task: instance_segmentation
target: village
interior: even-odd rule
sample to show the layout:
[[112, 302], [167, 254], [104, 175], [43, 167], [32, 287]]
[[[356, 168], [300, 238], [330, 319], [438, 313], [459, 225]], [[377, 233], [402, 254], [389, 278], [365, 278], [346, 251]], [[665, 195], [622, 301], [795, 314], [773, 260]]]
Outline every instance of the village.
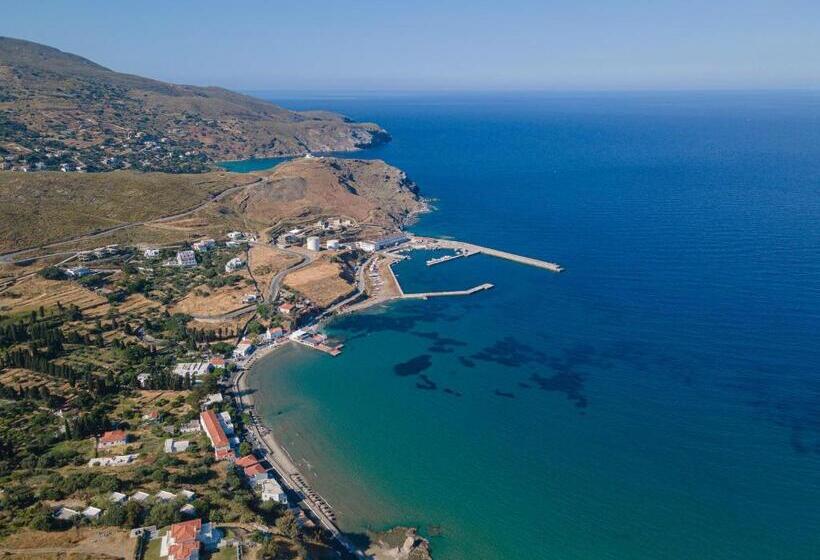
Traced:
[[[0, 373], [1, 396], [53, 428], [48, 456], [60, 448], [60, 458], [48, 469], [26, 452], [1, 469], [26, 493], [33, 492], [42, 508], [27, 522], [30, 527], [50, 532], [72, 529], [87, 537], [77, 547], [106, 534], [133, 558], [239, 558], [271, 547], [293, 552], [304, 546], [350, 554], [354, 549], [335, 527], [335, 512], [300, 476], [284, 472], [265, 444], [265, 434], [252, 408], [237, 397], [237, 380], [263, 355], [284, 344], [298, 344], [336, 357], [344, 345], [328, 339], [319, 329], [320, 319], [350, 303], [366, 299], [370, 285], [359, 281], [381, 250], [408, 241], [404, 234], [368, 241], [355, 240], [355, 224], [346, 218], [332, 218], [291, 228], [265, 243], [253, 233], [230, 231], [221, 239], [203, 238], [182, 246], [144, 246], [108, 245], [74, 253], [0, 288], [0, 343], [5, 348]], [[100, 485], [53, 490], [58, 482], [100, 480]], [[21, 417], [0, 418], [0, 432], [21, 426]], [[247, 501], [227, 500], [227, 488], [247, 493]], [[109, 531], [110, 526], [127, 527], [127, 535]], [[41, 361], [45, 358], [61, 364], [59, 371]], [[39, 345], [46, 339], [56, 341], [45, 350]]]
[[[248, 372], [258, 360], [286, 344], [297, 344], [333, 357], [343, 353], [343, 342], [329, 339], [320, 328], [328, 317], [392, 300], [468, 295], [493, 287], [490, 283], [455, 292], [405, 293], [391, 268], [414, 250], [448, 250], [448, 256], [428, 261], [428, 266], [482, 252], [559, 272], [559, 266], [469, 244], [392, 232], [368, 237], [353, 219], [333, 217], [262, 233], [230, 231], [220, 238], [206, 236], [184, 244], [142, 246], [108, 245], [58, 256], [59, 262], [27, 274], [25, 264], [15, 281], [0, 287], [0, 344], [5, 348], [0, 373], [0, 395], [54, 427], [49, 454], [60, 448], [59, 479], [48, 477], [33, 455], [20, 457], [4, 471], [47, 507], [28, 521], [29, 527], [53, 532], [71, 529], [99, 539], [101, 527], [127, 527], [127, 533], [105, 533], [137, 560], [266, 557], [272, 548], [281, 551], [284, 559], [304, 548], [353, 555], [362, 553], [337, 529], [335, 510], [308, 483], [259, 418], [245, 384]], [[19, 418], [0, 418], [0, 437], [8, 437], [17, 450], [26, 446], [7, 431], [22, 424]], [[57, 492], [51, 487], [79, 478], [85, 482]], [[402, 545], [412, 548], [419, 544], [411, 534]], [[100, 477], [100, 485], [81, 486]], [[35, 476], [19, 479], [27, 470]]]

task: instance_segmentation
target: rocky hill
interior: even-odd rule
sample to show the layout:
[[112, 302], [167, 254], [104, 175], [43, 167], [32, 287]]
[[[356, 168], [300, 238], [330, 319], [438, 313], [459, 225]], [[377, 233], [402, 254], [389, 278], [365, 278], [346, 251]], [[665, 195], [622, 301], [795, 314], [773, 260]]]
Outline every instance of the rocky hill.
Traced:
[[43, 45], [22, 40], [0, 37], [0, 155], [4, 169], [37, 170], [98, 171], [127, 168], [142, 170], [177, 172], [199, 172], [207, 170], [213, 160], [267, 157], [326, 151], [351, 151], [389, 140], [389, 135], [377, 125], [370, 123], [355, 123], [339, 115], [326, 112], [294, 112], [265, 101], [219, 88], [178, 85], [116, 72], [81, 57]]
[[393, 229], [406, 225], [419, 213], [427, 209], [425, 202], [418, 196], [417, 187], [401, 170], [380, 160], [363, 160], [332, 158], [300, 158], [278, 165], [263, 183], [254, 184], [235, 196], [238, 211], [248, 220], [261, 224], [271, 224], [281, 220], [298, 220], [306, 217], [339, 214], [352, 218], [361, 224]]

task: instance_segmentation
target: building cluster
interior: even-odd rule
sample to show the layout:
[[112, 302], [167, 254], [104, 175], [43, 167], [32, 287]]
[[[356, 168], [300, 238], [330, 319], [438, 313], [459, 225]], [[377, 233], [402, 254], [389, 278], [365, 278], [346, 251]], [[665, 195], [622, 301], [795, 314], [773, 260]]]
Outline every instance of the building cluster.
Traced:
[[[135, 169], [143, 171], [180, 172], [207, 172], [208, 158], [195, 142], [191, 142], [187, 134], [176, 137], [170, 133], [161, 137], [141, 131], [126, 131], [114, 137], [107, 137], [102, 132], [88, 129], [86, 121], [68, 122], [63, 132], [69, 135], [61, 139], [40, 136], [29, 131], [17, 131], [10, 129], [7, 139], [13, 142], [18, 149], [16, 153], [8, 153], [0, 161], [0, 170], [24, 172], [50, 171], [73, 172], [98, 172], [122, 169]], [[82, 134], [91, 145], [75, 146], [74, 136]]]
[[85, 262], [104, 259], [121, 255], [126, 251], [117, 244], [113, 244], [103, 247], [101, 247], [87, 251], [82, 251], [78, 253], [78, 260]]
[[[122, 505], [129, 501], [145, 503], [151, 500], [158, 502], [172, 502], [178, 500], [185, 502], [179, 509], [183, 515], [192, 516], [196, 515], [196, 510], [190, 502], [195, 498], [195, 493], [186, 489], [173, 492], [161, 490], [152, 496], [144, 491], [136, 491], [130, 497], [120, 492], [112, 492], [107, 499], [111, 504]], [[80, 516], [93, 520], [98, 519], [104, 510], [96, 506], [78, 507], [70, 507], [63, 505], [57, 505], [51, 515], [56, 519], [64, 521], [71, 521]]]

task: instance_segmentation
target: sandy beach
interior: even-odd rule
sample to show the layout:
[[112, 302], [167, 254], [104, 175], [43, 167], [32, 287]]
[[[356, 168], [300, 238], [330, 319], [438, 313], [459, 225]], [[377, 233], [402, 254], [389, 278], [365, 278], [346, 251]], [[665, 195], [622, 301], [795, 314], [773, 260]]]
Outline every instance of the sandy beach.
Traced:
[[249, 433], [255, 446], [265, 451], [266, 459], [270, 462], [283, 484], [299, 495], [302, 500], [301, 505], [308, 509], [323, 526], [338, 538], [343, 545], [352, 550], [351, 546], [341, 537], [341, 533], [335, 523], [335, 517], [328, 503], [308, 485], [286, 449], [276, 440], [270, 428], [264, 425], [256, 410], [253, 393], [248, 384], [248, 378], [253, 372], [254, 365], [271, 353], [290, 342], [283, 342], [259, 349], [254, 355], [236, 375], [233, 381], [233, 387], [237, 402], [242, 410], [247, 410], [252, 420], [248, 428]]

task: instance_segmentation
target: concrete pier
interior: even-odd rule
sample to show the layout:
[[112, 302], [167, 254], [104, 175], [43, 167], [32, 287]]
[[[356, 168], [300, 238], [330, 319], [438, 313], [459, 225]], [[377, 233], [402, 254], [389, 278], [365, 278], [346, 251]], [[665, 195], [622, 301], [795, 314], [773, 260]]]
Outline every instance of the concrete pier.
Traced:
[[522, 264], [548, 270], [552, 272], [560, 272], [564, 269], [558, 264], [542, 260], [472, 244], [453, 240], [418, 237], [411, 240], [415, 243], [425, 245], [433, 249], [451, 249], [461, 251], [468, 255], [479, 253], [516, 262]]
[[466, 290], [430, 292], [416, 293], [405, 293], [400, 296], [401, 299], [426, 299], [432, 297], [465, 296], [471, 295], [480, 291], [491, 289], [495, 286], [490, 283], [485, 283]]

